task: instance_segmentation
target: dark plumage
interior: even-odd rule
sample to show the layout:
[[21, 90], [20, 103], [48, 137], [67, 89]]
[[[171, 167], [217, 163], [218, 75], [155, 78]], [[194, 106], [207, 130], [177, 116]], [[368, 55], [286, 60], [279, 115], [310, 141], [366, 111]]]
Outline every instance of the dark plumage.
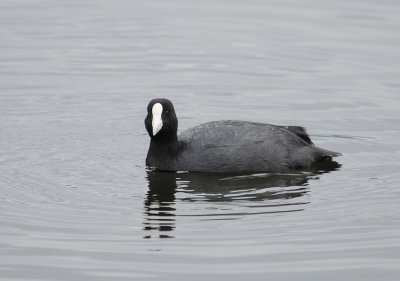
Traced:
[[228, 120], [205, 123], [187, 130], [177, 136], [178, 122], [173, 105], [168, 99], [153, 99], [149, 104], [147, 110], [148, 114], [145, 119], [145, 125], [151, 139], [146, 161], [148, 168], [165, 171], [193, 171], [216, 172], [284, 172], [294, 169], [299, 169], [307, 167], [316, 162], [340, 155], [340, 153], [325, 150], [314, 146], [304, 127], [292, 126], [287, 127], [253, 122]]

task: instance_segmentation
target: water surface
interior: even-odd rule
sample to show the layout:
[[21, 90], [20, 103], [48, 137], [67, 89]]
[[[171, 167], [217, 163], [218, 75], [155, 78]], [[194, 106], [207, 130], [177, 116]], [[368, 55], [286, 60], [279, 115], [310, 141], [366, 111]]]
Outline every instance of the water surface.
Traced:
[[[177, 1], [20, 1], [3, 0], [0, 6], [0, 279], [7, 280], [294, 280], [398, 280], [400, 276], [400, 192], [399, 131], [400, 5], [395, 1]], [[304, 175], [221, 175], [152, 173], [146, 170], [144, 164], [149, 141], [143, 122], [148, 101], [156, 97], [168, 97], [175, 103], [180, 131], [204, 122], [222, 119], [238, 119], [276, 124], [306, 126], [317, 146], [344, 153], [337, 160], [342, 167]]]

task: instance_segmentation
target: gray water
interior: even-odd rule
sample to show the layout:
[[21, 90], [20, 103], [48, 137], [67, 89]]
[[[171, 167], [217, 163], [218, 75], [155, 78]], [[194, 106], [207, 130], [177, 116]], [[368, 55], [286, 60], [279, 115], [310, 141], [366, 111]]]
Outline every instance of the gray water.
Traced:
[[[400, 274], [400, 80], [400, 5], [398, 1], [348, 0], [326, 1], [193, 1], [80, 1], [1, 0], [0, 5], [0, 280], [400, 280]], [[212, 120], [235, 119], [306, 127], [317, 146], [344, 153], [337, 160], [341, 167], [330, 172], [289, 176], [261, 174], [243, 177], [235, 175], [209, 175], [189, 173], [161, 174], [147, 171], [144, 164], [149, 142], [143, 123], [148, 101], [156, 97], [168, 97], [174, 102], [179, 120], [179, 131]]]

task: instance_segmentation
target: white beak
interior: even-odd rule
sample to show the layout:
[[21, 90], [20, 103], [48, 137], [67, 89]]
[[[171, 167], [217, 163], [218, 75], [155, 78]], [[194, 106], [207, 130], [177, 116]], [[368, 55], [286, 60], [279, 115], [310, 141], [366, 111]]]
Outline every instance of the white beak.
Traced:
[[161, 104], [159, 103], [157, 103], [153, 105], [152, 110], [152, 120], [153, 136], [155, 136], [161, 129], [163, 125], [162, 119], [161, 117], [163, 110], [163, 108]]

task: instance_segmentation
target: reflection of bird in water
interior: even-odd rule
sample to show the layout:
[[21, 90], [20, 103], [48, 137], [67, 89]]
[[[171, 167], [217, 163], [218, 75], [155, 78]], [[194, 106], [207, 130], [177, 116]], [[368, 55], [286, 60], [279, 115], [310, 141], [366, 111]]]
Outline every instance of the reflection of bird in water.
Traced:
[[[202, 194], [207, 201], [232, 201], [244, 198], [249, 201], [262, 200], [288, 199], [299, 197], [308, 192], [306, 186], [310, 178], [315, 178], [317, 175], [336, 170], [341, 166], [337, 162], [329, 160], [325, 162], [321, 162], [301, 171], [293, 171], [289, 173], [268, 173], [246, 174], [231, 174], [209, 173], [186, 173], [176, 174], [178, 188], [182, 186], [185, 193], [192, 194]], [[191, 200], [190, 196], [187, 200]]]
[[[149, 184], [149, 188], [145, 202], [145, 210], [146, 218], [144, 230], [164, 233], [171, 231], [175, 228], [175, 205], [176, 179], [173, 173], [152, 173], [148, 172], [147, 177]], [[158, 234], [158, 238], [174, 238], [167, 234]], [[152, 235], [147, 235], [143, 238], [152, 238]]]
[[[309, 203], [301, 198], [310, 191], [307, 185], [309, 179], [314, 178], [320, 174], [335, 170], [341, 166], [337, 162], [331, 161], [313, 166], [306, 170], [285, 174], [270, 174], [266, 173], [252, 174], [187, 173], [175, 173], [148, 171], [147, 176], [149, 188], [145, 202], [145, 210], [146, 218], [144, 230], [152, 232], [144, 238], [173, 238], [169, 233], [176, 228], [176, 202], [175, 193], [180, 192], [180, 201], [194, 203], [198, 201], [215, 202], [244, 202], [247, 207], [251, 201], [253, 207], [257, 207], [257, 213], [271, 213], [300, 211], [299, 205], [304, 205]], [[206, 211], [202, 215], [213, 216]], [[254, 210], [243, 214], [254, 214]], [[184, 214], [190, 216], [196, 214]]]
[[[181, 200], [195, 201], [222, 202], [230, 202], [239, 200], [252, 201], [258, 201], [296, 198], [301, 196], [308, 192], [305, 186], [309, 178], [307, 174], [292, 174], [288, 175], [268, 174], [236, 175], [220, 175], [204, 176], [204, 174], [191, 173], [187, 174], [182, 174], [177, 180], [184, 188], [184, 192], [192, 195]], [[203, 195], [199, 198], [197, 195], [199, 194]]]

